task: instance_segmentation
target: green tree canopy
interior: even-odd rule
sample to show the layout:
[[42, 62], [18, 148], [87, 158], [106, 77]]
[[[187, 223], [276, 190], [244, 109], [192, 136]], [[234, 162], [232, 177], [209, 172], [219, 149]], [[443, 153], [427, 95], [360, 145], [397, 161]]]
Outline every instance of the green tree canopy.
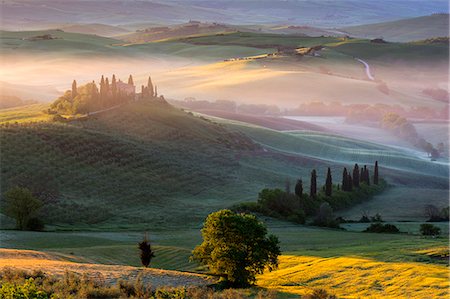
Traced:
[[6, 215], [11, 217], [16, 220], [16, 225], [17, 229], [22, 230], [26, 229], [28, 225], [30, 219], [37, 214], [42, 205], [41, 201], [33, 196], [30, 190], [26, 188], [18, 187], [13, 187], [5, 193], [4, 212]]
[[278, 267], [278, 257], [280, 254], [279, 242], [277, 237], [273, 235], [267, 235], [267, 230], [263, 223], [258, 220], [255, 216], [248, 214], [238, 214], [228, 210], [222, 210], [211, 214], [207, 217], [202, 230], [203, 243], [195, 248], [193, 252], [193, 258], [208, 266], [211, 272], [222, 276], [231, 285], [240, 287], [249, 285], [255, 282], [255, 276], [262, 273], [266, 267], [270, 271]]

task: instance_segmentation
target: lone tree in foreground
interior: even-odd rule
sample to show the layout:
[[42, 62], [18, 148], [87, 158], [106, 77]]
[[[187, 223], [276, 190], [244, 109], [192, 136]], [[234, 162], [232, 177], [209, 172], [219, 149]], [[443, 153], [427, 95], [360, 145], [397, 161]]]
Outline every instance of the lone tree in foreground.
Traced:
[[3, 210], [4, 214], [13, 218], [16, 220], [16, 228], [20, 230], [24, 230], [28, 228], [30, 220], [37, 214], [39, 210], [42, 206], [42, 202], [38, 199], [34, 197], [29, 189], [25, 188], [17, 187], [13, 187], [5, 193], [4, 209]]
[[145, 236], [143, 241], [139, 243], [140, 255], [141, 262], [144, 267], [148, 267], [153, 257], [155, 257], [154, 252], [151, 248], [151, 246], [147, 238], [147, 236]]
[[228, 210], [220, 210], [220, 211], [210, 214], [205, 221], [202, 231], [203, 243], [196, 247], [193, 252], [193, 258], [208, 266], [212, 273], [222, 276], [224, 280], [232, 286], [237, 287], [244, 287], [252, 284], [256, 281], [255, 276], [262, 273], [266, 267], [270, 271], [277, 268], [280, 251], [278, 238], [273, 235], [267, 235], [267, 228], [254, 215], [244, 214], [238, 214]]

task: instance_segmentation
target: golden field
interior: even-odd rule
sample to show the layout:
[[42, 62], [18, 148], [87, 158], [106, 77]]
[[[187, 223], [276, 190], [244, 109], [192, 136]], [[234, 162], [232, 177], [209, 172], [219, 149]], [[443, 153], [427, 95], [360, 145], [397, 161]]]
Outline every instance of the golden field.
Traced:
[[284, 292], [302, 295], [310, 293], [312, 289], [319, 288], [325, 289], [339, 298], [443, 298], [449, 298], [449, 269], [443, 265], [424, 264], [408, 262], [380, 262], [365, 258], [343, 257], [324, 258], [320, 257], [281, 255], [279, 269], [272, 272], [267, 272], [257, 278], [259, 286]]

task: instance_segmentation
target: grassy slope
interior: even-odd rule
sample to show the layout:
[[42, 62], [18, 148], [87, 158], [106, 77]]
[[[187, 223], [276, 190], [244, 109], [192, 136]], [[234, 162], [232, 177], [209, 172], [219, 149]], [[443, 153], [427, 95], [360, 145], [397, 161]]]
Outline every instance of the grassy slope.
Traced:
[[125, 34], [129, 33], [130, 31], [121, 27], [95, 23], [90, 24], [74, 24], [70, 25], [62, 26], [63, 31], [68, 32], [86, 34], [92, 34], [100, 36], [109, 37]]
[[[272, 102], [281, 97], [284, 104], [295, 106], [301, 101], [315, 100], [360, 103], [394, 103], [406, 106], [428, 106], [437, 109], [445, 109], [444, 105], [425, 96], [420, 92], [432, 83], [445, 84], [447, 71], [445, 67], [448, 63], [448, 44], [400, 43], [376, 44], [364, 39], [345, 39], [334, 37], [302, 37], [291, 35], [283, 35], [259, 33], [238, 32], [222, 35], [213, 35], [187, 38], [168, 42], [173, 43], [183, 42], [199, 47], [225, 46], [229, 51], [229, 57], [243, 57], [234, 54], [229, 47], [255, 47], [268, 52], [277, 47], [307, 47], [321, 45], [327, 47], [320, 52], [321, 57], [299, 57], [289, 56], [269, 58], [255, 61], [245, 61], [222, 63], [215, 65], [196, 67], [189, 67], [162, 75], [166, 85], [171, 84], [174, 90], [182, 90], [184, 94], [172, 94], [177, 97], [188, 94], [201, 99], [207, 99], [213, 96], [217, 98], [241, 99], [250, 102], [256, 102], [263, 97]], [[388, 95], [377, 90], [377, 83], [368, 81], [362, 64], [355, 60], [355, 56], [368, 62], [376, 79], [386, 81], [390, 90]], [[323, 74], [324, 70], [329, 71], [332, 75]], [[236, 64], [246, 65], [236, 69]], [[230, 79], [239, 77], [239, 81]], [[327, 85], [326, 89], [320, 88]], [[402, 78], [408, 78], [407, 82]]]
[[[420, 160], [394, 149], [369, 143], [333, 136], [307, 132], [299, 133], [284, 133], [245, 124], [221, 120], [221, 124], [190, 115], [177, 109], [157, 105], [147, 102], [136, 102], [85, 120], [65, 124], [49, 122], [2, 126], [2, 185], [5, 189], [12, 185], [22, 183], [43, 186], [49, 190], [59, 190], [55, 199], [49, 198], [44, 211], [48, 222], [65, 226], [71, 225], [81, 229], [92, 227], [100, 229], [141, 229], [158, 225], [164, 228], [188, 225], [198, 226], [205, 215], [212, 211], [229, 206], [235, 203], [255, 199], [257, 192], [264, 187], [281, 187], [287, 177], [293, 181], [301, 176], [306, 182], [312, 167], [319, 171], [319, 184], [323, 183], [323, 174], [327, 166], [332, 166], [335, 180], [339, 180], [342, 166], [350, 167], [354, 162], [371, 165], [376, 160], [380, 161], [382, 175], [386, 176], [389, 182], [401, 187], [416, 190], [416, 201], [409, 201], [407, 196], [391, 191], [392, 198], [410, 203], [403, 212], [390, 215], [395, 221], [400, 214], [407, 219], [422, 219], [418, 207], [428, 202], [421, 190], [436, 189], [437, 205], [442, 206], [447, 189], [448, 171], [446, 167]], [[374, 205], [381, 207], [390, 200], [383, 197]], [[250, 137], [266, 149], [258, 149], [246, 136]], [[13, 123], [11, 112], [7, 109], [4, 117]], [[18, 119], [22, 118], [21, 109], [15, 109]], [[40, 115], [30, 114], [35, 120]], [[75, 208], [79, 213], [72, 213]]]
[[[168, 225], [179, 216], [169, 212], [174, 208], [188, 217], [182, 221], [189, 222], [205, 213], [200, 207], [205, 206], [225, 205], [218, 200], [216, 190], [234, 181], [239, 165], [234, 156], [236, 149], [245, 151], [252, 144], [243, 137], [230, 133], [219, 126], [192, 116], [175, 109], [163, 107], [149, 103], [133, 103], [119, 109], [105, 113], [85, 122], [74, 122], [69, 124], [51, 123], [36, 123], [29, 125], [6, 126], [2, 128], [2, 185], [6, 188], [24, 179], [30, 183], [46, 177], [43, 183], [61, 191], [61, 198], [56, 202], [49, 202], [47, 217], [57, 222], [73, 222], [96, 223], [105, 220], [121, 225], [113, 216], [120, 214], [123, 223], [144, 223], [155, 222]], [[216, 200], [206, 200], [215, 193]], [[77, 209], [79, 213], [72, 213], [72, 209]]]
[[[337, 163], [347, 163], [372, 164], [372, 161], [377, 160], [385, 167], [402, 171], [409, 171], [421, 175], [425, 175], [436, 176], [436, 183], [448, 177], [448, 170], [445, 165], [437, 164], [409, 155], [389, 147], [367, 142], [315, 132], [303, 132], [299, 131], [283, 133], [272, 130], [241, 123], [231, 123], [229, 126], [242, 132], [263, 146], [273, 150], [315, 158]], [[441, 182], [442, 186], [446, 186], [446, 183]]]
[[30, 105], [26, 107], [15, 107], [7, 109], [0, 110], [0, 124], [8, 122], [12, 122], [10, 123], [16, 122], [18, 123], [27, 122], [48, 121], [50, 118], [48, 114], [44, 114], [42, 111], [48, 108], [48, 104], [33, 104], [35, 105]]
[[[18, 54], [22, 53], [27, 54], [45, 54], [45, 52], [52, 52], [57, 51], [62, 54], [91, 55], [113, 55], [124, 54], [120, 47], [112, 46], [115, 44], [119, 44], [122, 42], [115, 39], [86, 34], [65, 32], [56, 30], [45, 30], [43, 31], [21, 31], [17, 32], [5, 31], [0, 31], [1, 41], [1, 53], [6, 55], [9, 54]], [[28, 39], [36, 36], [40, 36], [49, 34], [56, 39], [48, 40], [37, 40], [33, 41]]]
[[391, 41], [403, 42], [426, 39], [431, 37], [448, 36], [449, 18], [449, 14], [434, 14], [436, 15], [425, 16], [389, 22], [371, 24], [342, 28], [342, 31], [346, 32], [350, 35], [365, 38], [377, 38], [381, 37], [386, 40]]
[[[125, 44], [121, 40], [93, 35], [88, 34], [65, 32], [54, 30], [46, 30], [42, 31], [21, 31], [17, 32], [7, 31], [0, 31], [0, 53], [7, 55], [31, 54], [36, 55], [49, 56], [53, 59], [58, 56], [65, 59], [69, 56], [84, 57], [104, 57], [108, 58], [118, 56], [122, 56], [125, 58], [140, 58], [160, 56], [176, 58], [179, 57], [211, 61], [223, 60], [231, 57], [250, 56], [258, 55], [266, 53], [268, 49], [262, 49], [246, 46], [203, 45], [203, 46], [184, 43], [177, 40], [169, 41], [152, 42], [140, 44]], [[26, 39], [32, 37], [39, 36], [49, 34], [56, 38], [52, 40], [43, 40], [31, 41]]]

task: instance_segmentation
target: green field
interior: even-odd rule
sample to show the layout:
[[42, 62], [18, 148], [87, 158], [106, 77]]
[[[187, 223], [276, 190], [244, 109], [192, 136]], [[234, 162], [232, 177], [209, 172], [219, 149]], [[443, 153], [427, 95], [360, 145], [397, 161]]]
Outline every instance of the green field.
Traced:
[[[434, 261], [425, 255], [415, 252], [431, 248], [446, 246], [449, 238], [444, 237], [435, 239], [418, 236], [417, 232], [409, 234], [385, 234], [361, 233], [359, 228], [363, 228], [364, 224], [354, 224], [344, 225], [349, 231], [317, 228], [299, 225], [269, 218], [261, 218], [269, 226], [269, 231], [279, 237], [283, 254], [289, 254], [303, 256], [330, 257], [347, 256], [369, 258], [384, 262], [410, 262], [439, 263], [443, 261]], [[1, 231], [3, 247], [8, 248], [29, 249], [47, 251], [65, 254], [67, 258], [76, 261], [110, 264], [139, 265], [137, 243], [143, 238], [143, 233], [129, 231], [117, 232], [27, 232], [5, 230]], [[149, 239], [156, 245], [157, 255], [154, 266], [166, 269], [192, 270], [199, 265], [189, 262], [190, 251], [201, 242], [200, 227], [187, 229], [179, 228], [175, 230], [160, 230], [156, 226], [148, 231]], [[401, 228], [418, 227], [418, 223], [394, 223]], [[448, 229], [448, 224], [442, 224], [443, 236]]]
[[[147, 57], [152, 55], [161, 56], [159, 55], [189, 58], [214, 61], [226, 59], [231, 57], [250, 56], [264, 54], [275, 49], [261, 49], [245, 45], [240, 46], [232, 45], [228, 46], [218, 45], [194, 45], [177, 41], [178, 40], [170, 41], [152, 42], [141, 44], [127, 44], [126, 42], [116, 39], [87, 34], [65, 32], [56, 30], [47, 30], [45, 31], [21, 31], [17, 32], [5, 31], [0, 31], [0, 52], [3, 55], [17, 55], [22, 54], [45, 55], [51, 54], [64, 57], [70, 55], [85, 57], [109, 57], [122, 56], [127, 59], [135, 57]], [[47, 34], [51, 35], [55, 39], [45, 40], [30, 40], [30, 38]]]
[[322, 45], [340, 53], [351, 56], [374, 60], [403, 60], [405, 61], [429, 59], [427, 60], [439, 60], [448, 58], [448, 44], [409, 43], [390, 43], [384, 44], [372, 43], [367, 39], [349, 39], [337, 37], [302, 37], [291, 35], [260, 33], [238, 32], [229, 34], [204, 36], [187, 38], [179, 40], [197, 45], [232, 45], [247, 46], [261, 48], [273, 48], [277, 46], [284, 47], [309, 47]]
[[449, 18], [448, 14], [432, 14], [434, 15], [424, 16], [388, 22], [361, 25], [343, 28], [341, 30], [353, 36], [368, 38], [378, 38], [382, 37], [386, 40], [391, 41], [404, 42], [421, 40], [434, 37], [441, 37], [448, 36]]

